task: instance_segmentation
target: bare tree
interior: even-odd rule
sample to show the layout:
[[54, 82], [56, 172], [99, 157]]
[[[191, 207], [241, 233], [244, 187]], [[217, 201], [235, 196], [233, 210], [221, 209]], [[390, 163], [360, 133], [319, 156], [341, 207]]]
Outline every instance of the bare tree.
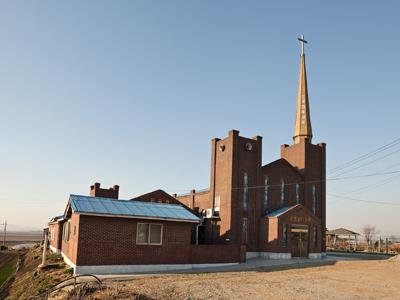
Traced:
[[362, 230], [364, 236], [367, 243], [367, 249], [370, 250], [370, 245], [372, 238], [372, 236], [376, 234], [377, 232], [376, 227], [371, 225], [364, 225], [363, 229]]

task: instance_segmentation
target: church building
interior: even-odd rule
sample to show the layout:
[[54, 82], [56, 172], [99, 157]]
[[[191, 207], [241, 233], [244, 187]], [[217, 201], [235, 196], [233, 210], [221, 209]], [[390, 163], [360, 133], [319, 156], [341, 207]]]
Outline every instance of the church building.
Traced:
[[281, 159], [262, 165], [262, 136], [256, 136], [251, 138], [240, 136], [238, 130], [231, 130], [225, 139], [212, 139], [210, 186], [207, 190], [193, 191], [185, 195], [170, 195], [161, 189], [125, 200], [119, 198], [119, 185], [104, 190], [98, 182], [91, 186], [89, 196], [70, 194], [63, 216], [54, 217], [49, 223], [48, 236], [50, 249], [61, 254], [67, 264], [73, 268], [75, 274], [108, 274], [187, 269], [243, 263], [248, 258], [260, 257], [268, 259], [288, 259], [294, 257], [321, 258], [325, 251], [326, 205], [326, 143], [313, 144], [304, 49], [305, 40], [302, 36], [302, 52], [300, 58], [300, 73], [298, 86], [297, 107], [293, 143], [281, 146]]
[[298, 85], [297, 106], [293, 144], [281, 146], [281, 158], [262, 166], [262, 136], [256, 136], [251, 138], [240, 136], [238, 130], [231, 130], [225, 139], [214, 138], [212, 142], [210, 188], [199, 192], [193, 190], [187, 195], [174, 195], [179, 201], [188, 207], [201, 213], [204, 219], [202, 224], [198, 229], [198, 238], [200, 243], [211, 244], [245, 244], [247, 249], [247, 257], [283, 258], [298, 257], [321, 257], [325, 250], [326, 204], [326, 143], [313, 144], [304, 48], [305, 39], [301, 37], [302, 49], [300, 60], [300, 72]]

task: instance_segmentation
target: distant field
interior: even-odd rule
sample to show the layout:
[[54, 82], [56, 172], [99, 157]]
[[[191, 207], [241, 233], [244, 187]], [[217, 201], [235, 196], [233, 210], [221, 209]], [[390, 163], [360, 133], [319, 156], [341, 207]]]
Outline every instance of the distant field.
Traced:
[[[42, 240], [43, 236], [43, 232], [39, 231], [33, 231], [31, 232], [7, 232], [6, 239], [6, 244], [7, 246], [11, 246], [22, 243], [29, 242], [38, 242]], [[3, 232], [1, 232], [0, 235], [0, 244], [2, 244], [3, 240]]]

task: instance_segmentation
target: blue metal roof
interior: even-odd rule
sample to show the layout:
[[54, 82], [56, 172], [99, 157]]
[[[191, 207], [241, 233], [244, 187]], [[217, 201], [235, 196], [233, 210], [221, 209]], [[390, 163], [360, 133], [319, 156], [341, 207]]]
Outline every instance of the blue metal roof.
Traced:
[[110, 215], [127, 216], [141, 218], [168, 219], [181, 221], [194, 222], [199, 222], [201, 218], [199, 218], [181, 205], [173, 204], [168, 204], [148, 202], [129, 200], [119, 200], [108, 198], [86, 196], [74, 195], [70, 195], [70, 203], [73, 212], [80, 213]]
[[282, 214], [289, 210], [289, 209], [293, 207], [293, 206], [291, 207], [284, 207], [269, 213], [270, 214], [265, 215], [268, 217], [277, 217]]

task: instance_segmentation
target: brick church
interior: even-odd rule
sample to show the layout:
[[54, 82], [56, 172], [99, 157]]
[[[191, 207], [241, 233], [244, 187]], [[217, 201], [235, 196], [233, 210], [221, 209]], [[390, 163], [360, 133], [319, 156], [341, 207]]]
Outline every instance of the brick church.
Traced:
[[281, 158], [262, 166], [262, 136], [257, 136], [250, 138], [240, 136], [238, 130], [231, 130], [225, 139], [214, 138], [212, 142], [210, 188], [199, 192], [193, 190], [187, 195], [174, 195], [180, 202], [192, 209], [199, 211], [204, 216], [203, 223], [198, 229], [198, 238], [201, 243], [245, 244], [247, 248], [247, 257], [285, 258], [296, 257], [321, 257], [325, 250], [326, 202], [326, 143], [313, 144], [304, 49], [304, 39], [299, 39], [302, 43], [302, 52], [300, 58], [300, 71], [298, 87], [297, 106], [293, 144], [281, 146]]
[[[214, 138], [212, 142], [210, 188], [200, 191], [193, 190], [185, 195], [169, 195], [161, 189], [126, 200], [119, 199], [119, 185], [105, 190], [97, 183], [91, 186], [89, 196], [71, 194], [63, 214], [52, 219], [48, 224], [48, 238], [50, 250], [61, 254], [67, 264], [73, 268], [75, 274], [108, 274], [187, 269], [241, 263], [248, 258], [261, 257], [269, 259], [286, 259], [294, 257], [321, 258], [325, 251], [326, 206], [325, 187], [326, 143], [313, 144], [304, 50], [302, 46], [295, 127], [292, 145], [281, 145], [281, 158], [262, 166], [262, 136], [250, 138], [242, 137], [237, 130], [231, 130], [225, 139]], [[301, 38], [303, 47], [305, 41]]]

